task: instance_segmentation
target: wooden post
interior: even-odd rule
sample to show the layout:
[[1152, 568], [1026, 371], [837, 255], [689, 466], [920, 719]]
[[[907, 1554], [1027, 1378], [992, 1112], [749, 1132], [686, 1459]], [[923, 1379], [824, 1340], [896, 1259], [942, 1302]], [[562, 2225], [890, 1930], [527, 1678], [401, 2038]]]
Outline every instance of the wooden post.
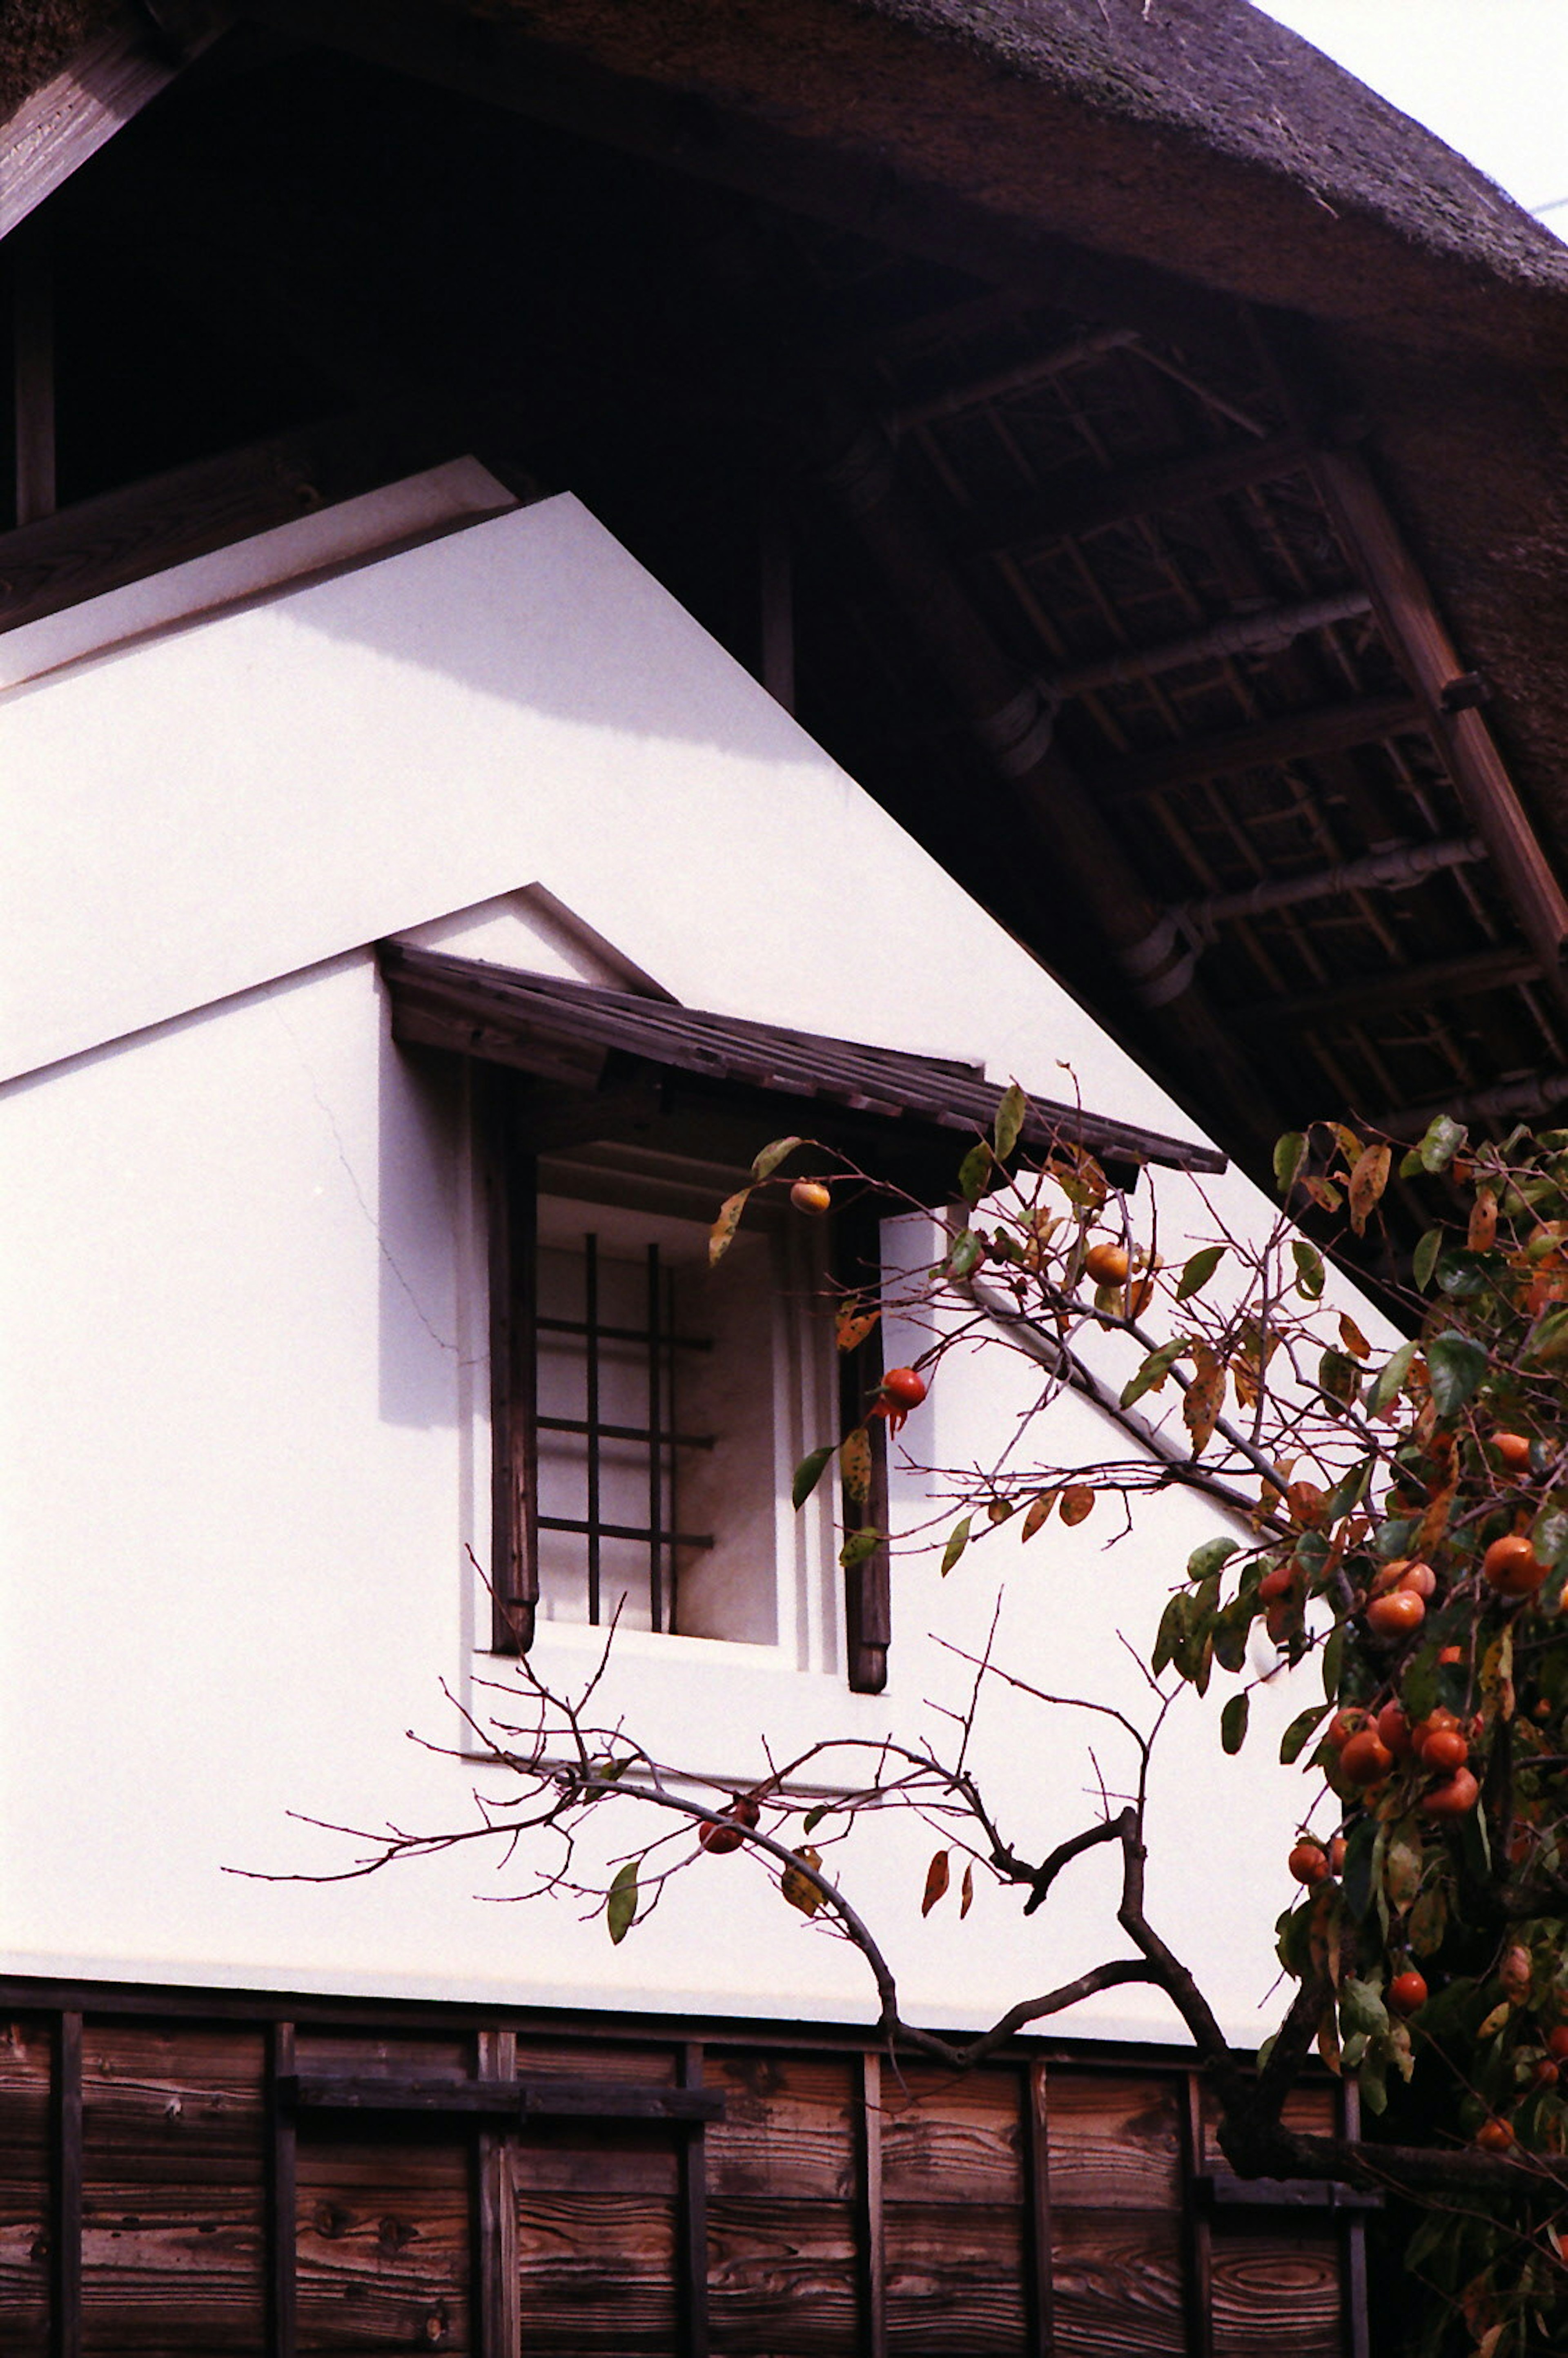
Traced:
[[882, 2192], [882, 2123], [881, 2060], [875, 2053], [863, 2055], [860, 2094], [857, 2244], [860, 2319], [860, 2348], [863, 2358], [887, 2358], [886, 2266]]
[[1024, 2263], [1028, 2347], [1032, 2358], [1053, 2358], [1055, 2347], [1054, 2324], [1052, 2222], [1049, 2177], [1047, 2066], [1042, 2061], [1026, 2066], [1022, 2075], [1023, 2190], [1025, 2207]]
[[[1358, 2209], [1346, 2212], [1345, 2236], [1344, 2313], [1347, 2358], [1370, 2358], [1365, 2212]], [[1354, 2077], [1346, 2075], [1340, 2082], [1341, 2134], [1347, 2142], [1358, 2142], [1361, 2131], [1359, 2091]]]
[[[520, 2358], [522, 2333], [514, 2157], [517, 2141], [515, 2132], [498, 2127], [482, 2129], [476, 2139], [476, 2348], [479, 2358]], [[516, 2082], [516, 2036], [514, 2030], [495, 2029], [477, 2033], [476, 2074], [482, 2081]]]
[[1205, 2128], [1203, 2114], [1203, 2082], [1195, 2070], [1185, 2074], [1183, 2150], [1183, 2207], [1184, 2254], [1184, 2293], [1187, 2324], [1187, 2349], [1191, 2358], [1214, 2358], [1212, 2256], [1212, 2230], [1207, 2212], [1199, 2207], [1195, 2181], [1205, 2164]]
[[268, 2040], [266, 2101], [268, 2139], [265, 2202], [266, 2346], [269, 2358], [295, 2358], [297, 2343], [297, 2135], [293, 2114], [281, 2102], [280, 2082], [293, 2078], [296, 2069], [295, 2026], [287, 2021], [271, 2024]]
[[82, 2064], [82, 2016], [79, 2010], [61, 2011], [55, 2043], [53, 2097], [52, 2314], [51, 2358], [81, 2358], [81, 2260], [83, 2149]]
[[15, 521], [18, 528], [53, 515], [56, 508], [55, 388], [52, 260], [47, 230], [40, 222], [16, 238], [13, 255], [15, 471]]
[[[708, 2261], [707, 2219], [706, 2134], [700, 2119], [687, 2125], [680, 2131], [676, 2240], [677, 2335], [682, 2358], [708, 2358]], [[684, 2089], [700, 2088], [703, 2081], [703, 2048], [698, 2041], [684, 2042], [677, 2059], [678, 2084]]]
[[511, 1076], [486, 1071], [477, 1076], [489, 1211], [492, 1492], [492, 1532], [487, 1567], [492, 1596], [492, 1650], [505, 1655], [526, 1651], [533, 1642], [538, 1586], [535, 1303], [536, 1271], [536, 1187], [535, 1162], [521, 1134]]
[[[848, 1684], [854, 1693], [881, 1693], [886, 1686], [891, 1639], [891, 1575], [887, 1538], [871, 1553], [844, 1572]], [[874, 1198], [868, 1198], [835, 1218], [833, 1241], [834, 1278], [839, 1287], [881, 1291], [881, 1212]], [[855, 1349], [838, 1353], [840, 1417], [847, 1432], [863, 1418], [883, 1374], [880, 1323]], [[845, 1485], [842, 1502], [845, 1529], [873, 1528], [886, 1533], [889, 1528], [888, 1430], [885, 1419], [871, 1419], [867, 1427], [871, 1464], [868, 1495], [863, 1500], [853, 1498]]]

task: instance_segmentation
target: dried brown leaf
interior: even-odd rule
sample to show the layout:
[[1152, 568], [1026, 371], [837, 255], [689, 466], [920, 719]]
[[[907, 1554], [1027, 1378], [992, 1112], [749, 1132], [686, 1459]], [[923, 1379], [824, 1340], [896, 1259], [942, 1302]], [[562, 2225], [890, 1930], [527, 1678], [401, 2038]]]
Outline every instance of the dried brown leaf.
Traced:
[[947, 1891], [949, 1881], [949, 1859], [947, 1851], [944, 1848], [934, 1855], [927, 1870], [921, 1909], [923, 1918], [928, 1915]]
[[1386, 1145], [1369, 1147], [1360, 1155], [1351, 1174], [1348, 1191], [1348, 1206], [1351, 1225], [1357, 1236], [1365, 1233], [1367, 1222], [1386, 1187], [1391, 1169], [1391, 1149]]

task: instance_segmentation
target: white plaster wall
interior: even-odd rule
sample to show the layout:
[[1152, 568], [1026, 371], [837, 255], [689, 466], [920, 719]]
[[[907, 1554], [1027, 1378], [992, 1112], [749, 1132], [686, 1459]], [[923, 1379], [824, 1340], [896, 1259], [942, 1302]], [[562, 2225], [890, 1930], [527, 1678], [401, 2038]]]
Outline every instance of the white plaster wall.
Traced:
[[[288, 1810], [363, 1826], [459, 1820], [474, 1772], [404, 1740], [454, 1734], [440, 1680], [469, 1695], [475, 1599], [463, 1546], [483, 1547], [483, 1309], [458, 1109], [435, 1065], [393, 1050], [366, 941], [392, 928], [545, 970], [623, 980], [626, 961], [694, 1004], [987, 1061], [1049, 1091], [1066, 1055], [1090, 1105], [1183, 1128], [1153, 1086], [566, 499], [65, 674], [4, 710], [25, 888], [5, 934], [16, 1080], [0, 1101], [7, 1222], [0, 1271], [8, 1357], [5, 1714], [0, 1715], [0, 1950], [8, 1970], [842, 2017], [869, 2009], [864, 1970], [741, 1860], [705, 1861], [618, 1951], [568, 1906], [490, 1904], [505, 1888], [474, 1852], [332, 1887], [234, 1879], [225, 1866], [304, 1871], [342, 1865], [343, 1840], [289, 1823]], [[929, 1554], [900, 1557], [892, 1688], [880, 1700], [700, 1640], [627, 1640], [606, 1684], [657, 1746], [739, 1779], [827, 1728], [914, 1735], [968, 1676], [925, 1633], [980, 1643], [1004, 1580], [1003, 1639], [1043, 1685], [1147, 1706], [1118, 1629], [1145, 1653], [1165, 1593], [1209, 1517], [1171, 1498], [1114, 1547], [1109, 1510], [1019, 1549], [1007, 1530], [986, 1538], [944, 1585]], [[1266, 1702], [1240, 1767], [1220, 1757], [1211, 1714], [1183, 1704], [1157, 1778], [1152, 1910], [1244, 2036], [1274, 1974], [1269, 1939], [1302, 1780], [1267, 1767], [1287, 1696]], [[1032, 1924], [983, 1886], [973, 1915], [917, 1915], [929, 1832], [895, 1818], [860, 1828], [843, 1862], [851, 1893], [886, 1931], [917, 2014], [970, 2023], [1115, 1949], [1107, 1862], [1084, 1861]], [[1095, 1775], [1082, 1721], [1002, 1701], [979, 1740], [1022, 1847], [1044, 1847], [1092, 1814]], [[945, 1375], [908, 1436], [928, 1463], [988, 1456], [1022, 1379], [1000, 1364], [972, 1387]], [[1082, 2011], [1066, 2027], [1174, 2036], [1161, 2003], [1128, 1990]], [[1163, 1183], [1162, 1241], [1207, 1219], [1184, 1181]], [[1093, 1412], [1067, 1403], [1054, 1412], [1089, 1456], [1101, 1444]], [[923, 1484], [894, 1483], [901, 1529], [924, 1520]], [[581, 1664], [571, 1632], [548, 1632], [547, 1667]], [[555, 912], [561, 903], [615, 946], [601, 955]], [[1114, 1787], [1129, 1763], [1096, 1735], [1098, 1766]], [[1220, 1192], [1249, 1219], [1259, 1204], [1233, 1179]]]

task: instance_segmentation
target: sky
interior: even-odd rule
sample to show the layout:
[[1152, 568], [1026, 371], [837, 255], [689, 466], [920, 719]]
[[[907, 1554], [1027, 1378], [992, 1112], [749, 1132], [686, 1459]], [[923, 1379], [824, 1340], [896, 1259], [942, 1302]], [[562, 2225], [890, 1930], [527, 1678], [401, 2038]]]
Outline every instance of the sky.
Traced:
[[1253, 0], [1263, 12], [1313, 42], [1405, 114], [1414, 117], [1466, 157], [1558, 234], [1568, 241], [1568, 0]]

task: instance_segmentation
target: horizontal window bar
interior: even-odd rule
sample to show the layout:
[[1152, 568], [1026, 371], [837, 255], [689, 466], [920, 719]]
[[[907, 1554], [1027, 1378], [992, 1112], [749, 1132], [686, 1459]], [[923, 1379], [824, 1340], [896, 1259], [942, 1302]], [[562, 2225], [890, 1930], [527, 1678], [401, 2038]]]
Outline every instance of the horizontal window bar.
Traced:
[[[538, 1529], [648, 1543], [656, 1536], [651, 1527], [632, 1527], [540, 1515], [537, 1519]], [[666, 1545], [709, 1550], [716, 1544], [712, 1537], [660, 1531], [656, 1537]]]
[[[590, 1331], [600, 1339], [617, 1340], [649, 1347], [654, 1339], [648, 1331], [596, 1324], [590, 1328], [586, 1322], [540, 1316], [535, 1322], [539, 1330], [586, 1336]], [[708, 1351], [714, 1347], [711, 1339], [661, 1335], [657, 1339], [662, 1343], [679, 1348]]]
[[688, 1448], [710, 1449], [716, 1445], [716, 1436], [684, 1434], [663, 1430], [655, 1433], [651, 1429], [600, 1422], [591, 1426], [584, 1420], [541, 1416], [535, 1420], [539, 1430], [587, 1434], [594, 1431], [602, 1438]]

